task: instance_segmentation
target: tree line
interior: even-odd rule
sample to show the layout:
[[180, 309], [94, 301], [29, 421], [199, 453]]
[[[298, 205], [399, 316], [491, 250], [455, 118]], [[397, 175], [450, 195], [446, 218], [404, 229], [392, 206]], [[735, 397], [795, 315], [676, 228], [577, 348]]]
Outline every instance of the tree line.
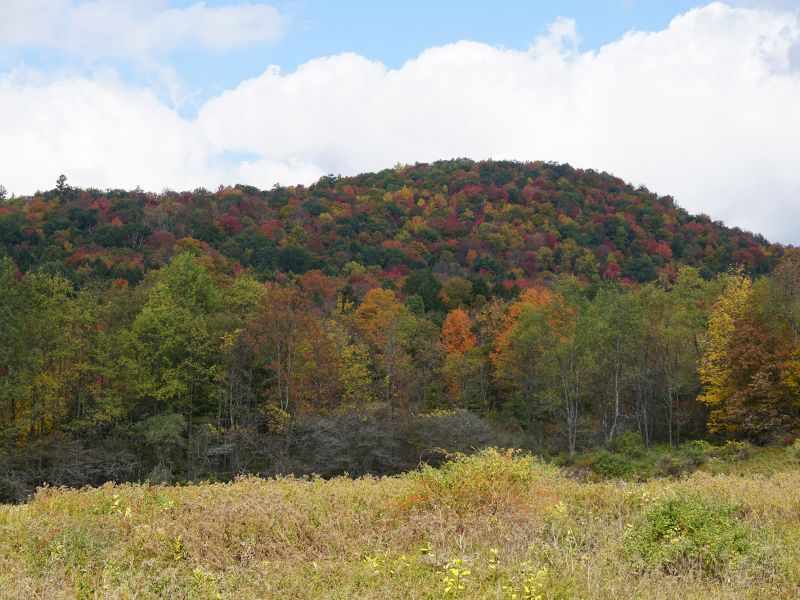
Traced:
[[611, 281], [590, 283], [566, 274], [508, 298], [473, 293], [469, 280], [453, 277], [443, 281], [427, 268], [355, 296], [340, 281], [316, 270], [263, 283], [245, 272], [230, 274], [216, 268], [213, 255], [191, 246], [132, 286], [125, 279], [91, 281], [78, 288], [64, 275], [40, 269], [22, 273], [10, 258], [0, 259], [0, 493], [13, 498], [43, 481], [77, 484], [119, 479], [191, 480], [250, 472], [386, 473], [411, 468], [436, 448], [465, 449], [490, 444], [519, 445], [540, 452], [569, 454], [614, 440], [624, 431], [637, 431], [647, 445], [712, 435], [768, 442], [797, 431], [800, 391], [800, 258], [789, 251], [773, 274], [753, 280], [740, 269], [705, 279], [695, 267], [681, 267], [675, 275], [637, 286]]

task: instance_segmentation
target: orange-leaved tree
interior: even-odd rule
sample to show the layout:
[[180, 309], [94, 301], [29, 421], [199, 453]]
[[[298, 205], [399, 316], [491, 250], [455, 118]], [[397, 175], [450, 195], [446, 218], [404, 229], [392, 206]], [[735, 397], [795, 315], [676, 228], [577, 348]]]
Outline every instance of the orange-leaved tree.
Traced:
[[513, 408], [531, 429], [538, 414], [544, 406], [544, 399], [541, 393], [542, 383], [543, 355], [547, 348], [547, 337], [545, 333], [549, 328], [549, 321], [553, 315], [548, 309], [553, 296], [546, 288], [534, 288], [525, 291], [518, 300], [510, 305], [501, 325], [501, 331], [495, 340], [493, 350], [490, 355], [498, 385], [511, 393]]
[[398, 316], [403, 308], [392, 290], [377, 288], [373, 288], [367, 292], [361, 304], [355, 312], [355, 323], [358, 330], [375, 348], [379, 352], [383, 351]]
[[442, 327], [442, 343], [447, 354], [461, 354], [475, 347], [476, 343], [476, 339], [474, 334], [471, 329], [470, 317], [463, 309], [454, 309], [447, 314]]

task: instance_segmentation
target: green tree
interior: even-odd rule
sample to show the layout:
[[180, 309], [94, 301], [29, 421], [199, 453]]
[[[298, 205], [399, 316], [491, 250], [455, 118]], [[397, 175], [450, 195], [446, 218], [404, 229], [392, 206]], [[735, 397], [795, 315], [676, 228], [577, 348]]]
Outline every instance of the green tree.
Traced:
[[443, 309], [444, 306], [439, 295], [442, 285], [429, 269], [420, 269], [413, 272], [406, 280], [403, 286], [403, 292], [408, 295], [417, 294], [422, 298], [426, 311], [437, 311]]
[[705, 307], [710, 305], [716, 292], [716, 283], [704, 281], [696, 268], [684, 267], [679, 271], [674, 283], [666, 287], [667, 294], [661, 307], [656, 326], [658, 366], [663, 376], [663, 393], [668, 442], [674, 444], [680, 441], [681, 427], [688, 416], [680, 409], [687, 400], [693, 402], [699, 390], [697, 367], [700, 356], [700, 340], [706, 331], [709, 313]]
[[0, 328], [0, 442], [9, 452], [13, 451], [15, 439], [18, 434], [17, 423], [17, 390], [15, 369], [22, 350], [23, 337], [20, 318], [23, 305], [23, 300], [15, 277], [16, 267], [9, 258], [2, 258], [0, 262]]
[[545, 334], [548, 346], [543, 357], [547, 374], [559, 412], [563, 419], [566, 429], [567, 448], [570, 455], [575, 455], [579, 422], [586, 398], [588, 381], [595, 358], [592, 353], [592, 325], [586, 299], [575, 280], [565, 280], [560, 282], [554, 300], [547, 308], [549, 315], [546, 321], [546, 329]]
[[622, 291], [614, 285], [599, 290], [590, 307], [592, 327], [591, 339], [595, 357], [597, 392], [597, 413], [601, 420], [604, 434], [607, 440], [612, 440], [618, 434], [625, 406], [625, 394], [632, 382], [632, 367], [636, 354], [636, 345], [642, 332], [644, 324], [639, 303], [633, 294]]
[[70, 188], [67, 183], [67, 178], [63, 173], [57, 178], [56, 185], [56, 189], [61, 195]]
[[550, 315], [547, 304], [539, 306], [525, 303], [519, 307], [518, 314], [508, 329], [498, 338], [492, 358], [498, 384], [511, 394], [511, 407], [525, 425], [531, 435], [540, 433], [535, 426], [551, 407], [552, 403], [546, 384], [546, 369], [545, 356], [551, 342], [551, 329], [548, 319]]
[[[213, 401], [213, 392], [219, 371], [215, 359], [215, 351], [219, 346], [212, 323], [215, 311], [219, 308], [219, 296], [207, 271], [190, 254], [182, 254], [175, 258], [160, 274], [140, 312], [132, 323], [129, 348], [133, 370], [134, 389], [149, 414], [178, 413], [186, 420], [187, 448], [191, 448], [195, 413], [209, 410]], [[187, 467], [191, 475], [193, 465], [187, 452]]]

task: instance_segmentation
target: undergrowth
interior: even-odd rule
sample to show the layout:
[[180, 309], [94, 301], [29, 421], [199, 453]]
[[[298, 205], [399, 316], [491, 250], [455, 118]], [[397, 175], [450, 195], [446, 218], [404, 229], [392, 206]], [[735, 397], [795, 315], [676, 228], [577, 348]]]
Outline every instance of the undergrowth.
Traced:
[[[456, 455], [439, 467], [388, 478], [240, 478], [233, 482], [181, 486], [113, 485], [77, 490], [43, 488], [26, 504], [0, 507], [0, 597], [5, 598], [486, 598], [791, 598], [800, 596], [800, 471], [774, 468], [767, 474], [742, 474], [749, 463], [757, 470], [781, 460], [797, 465], [792, 449], [780, 449], [764, 458], [760, 449], [732, 462], [710, 457], [705, 462], [735, 465], [736, 473], [715, 473], [703, 468], [683, 477], [579, 482], [567, 471], [520, 452], [490, 450], [471, 456]], [[648, 451], [617, 449], [606, 451], [636, 461], [648, 460]]]

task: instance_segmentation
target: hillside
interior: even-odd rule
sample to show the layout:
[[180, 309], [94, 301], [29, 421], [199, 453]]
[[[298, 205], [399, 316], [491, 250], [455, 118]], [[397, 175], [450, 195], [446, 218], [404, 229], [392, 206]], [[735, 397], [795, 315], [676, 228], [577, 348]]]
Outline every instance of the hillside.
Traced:
[[390, 478], [276, 479], [242, 478], [229, 484], [209, 483], [181, 487], [126, 485], [77, 490], [42, 489], [27, 505], [0, 507], [0, 594], [5, 598], [350, 598], [488, 598], [515, 599], [598, 598], [704, 599], [795, 598], [800, 594], [798, 525], [800, 477], [793, 454], [774, 451], [775, 472], [756, 476], [744, 460], [736, 475], [712, 475], [701, 471], [682, 481], [660, 479], [647, 482], [580, 483], [537, 459], [490, 450], [470, 458], [459, 458], [441, 467]]
[[[654, 281], [661, 273], [674, 274], [681, 265], [696, 266], [706, 279], [740, 263], [752, 274], [767, 272], [780, 255], [780, 249], [762, 238], [683, 211], [670, 199], [631, 186], [614, 176], [559, 164], [455, 160], [408, 166], [352, 177], [324, 177], [312, 186], [278, 187], [264, 191], [245, 186], [209, 191], [146, 193], [140, 191], [73, 189], [62, 179], [55, 190], [0, 203], [0, 251], [8, 254], [24, 272], [38, 267], [65, 274], [79, 285], [95, 277], [120, 278], [136, 284], [147, 270], [163, 266], [180, 250], [197, 244], [216, 256], [220, 267], [230, 273], [243, 267], [262, 279], [317, 269], [363, 289], [365, 277], [377, 281], [394, 281], [417, 269], [428, 268], [443, 276], [458, 275], [486, 284], [488, 292], [503, 294], [564, 273], [609, 280]], [[354, 262], [368, 269], [368, 275], [353, 274]]]
[[[51, 192], [3, 202], [0, 212], [0, 501], [23, 501], [41, 484], [78, 486], [109, 481], [165, 481], [230, 480], [241, 474], [394, 475], [440, 459], [443, 453], [500, 446], [568, 457], [636, 435], [644, 447], [708, 436], [764, 444], [792, 440], [800, 431], [800, 255], [756, 237], [686, 213], [671, 202], [607, 175], [544, 163], [474, 162], [459, 160], [396, 169], [350, 178], [327, 177], [308, 188], [230, 189], [160, 194], [72, 189], [62, 177]], [[598, 471], [621, 472], [631, 467], [600, 453]]]

